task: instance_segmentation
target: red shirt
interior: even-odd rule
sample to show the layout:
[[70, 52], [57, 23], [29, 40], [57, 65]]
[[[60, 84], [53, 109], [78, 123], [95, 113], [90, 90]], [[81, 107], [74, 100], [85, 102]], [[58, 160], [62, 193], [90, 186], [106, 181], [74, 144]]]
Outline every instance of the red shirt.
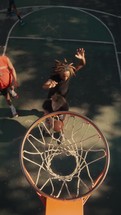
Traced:
[[8, 86], [12, 83], [13, 77], [13, 75], [9, 67], [9, 62], [7, 57], [5, 56], [0, 56], [0, 90], [4, 89], [8, 87], [10, 87]]

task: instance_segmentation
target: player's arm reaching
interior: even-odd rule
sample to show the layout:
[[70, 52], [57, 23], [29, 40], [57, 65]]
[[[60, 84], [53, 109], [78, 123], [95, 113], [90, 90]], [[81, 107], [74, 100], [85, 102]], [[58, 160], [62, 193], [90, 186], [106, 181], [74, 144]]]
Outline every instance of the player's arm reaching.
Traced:
[[75, 67], [76, 68], [75, 72], [76, 72], [82, 68], [86, 63], [85, 54], [85, 50], [82, 48], [78, 48], [76, 53], [75, 56], [77, 58], [80, 60], [80, 64]]
[[65, 81], [66, 83], [67, 79], [68, 79], [72, 76], [86, 64], [85, 54], [85, 50], [82, 48], [78, 48], [76, 53], [75, 56], [75, 57], [79, 59], [80, 62], [79, 65], [73, 67], [72, 64], [74, 63], [68, 64], [65, 58], [64, 62], [58, 61], [56, 61], [56, 65], [54, 69], [55, 69], [55, 75], [58, 76], [59, 76], [59, 81], [57, 77], [56, 76], [56, 80], [54, 77], [54, 79], [50, 77], [44, 84], [43, 87], [43, 89], [47, 89], [54, 88], [59, 84], [60, 80]]
[[48, 89], [53, 88], [59, 83], [51, 79], [50, 79], [43, 84], [43, 89]]
[[17, 77], [15, 69], [11, 62], [9, 58], [7, 56], [8, 68], [11, 73], [13, 77], [13, 82], [14, 86], [16, 86], [17, 88], [18, 84], [17, 81]]

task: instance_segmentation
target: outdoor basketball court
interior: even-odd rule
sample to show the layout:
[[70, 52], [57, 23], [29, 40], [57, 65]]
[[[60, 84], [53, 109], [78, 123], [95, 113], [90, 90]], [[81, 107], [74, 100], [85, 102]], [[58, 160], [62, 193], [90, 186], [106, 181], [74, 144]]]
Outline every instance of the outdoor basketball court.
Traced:
[[[101, 130], [106, 137], [108, 141], [111, 154], [111, 162], [108, 174], [105, 180], [101, 186], [92, 196], [87, 202], [85, 206], [85, 215], [93, 214], [114, 215], [119, 215], [121, 210], [120, 205], [120, 183], [121, 179], [120, 160], [120, 153], [121, 149], [120, 144], [120, 130], [121, 126], [120, 119], [121, 113], [120, 83], [121, 79], [120, 66], [120, 45], [118, 36], [103, 20], [100, 13], [95, 11], [90, 11], [80, 7], [56, 6], [46, 5], [48, 6], [34, 6], [26, 9], [21, 4], [22, 9], [27, 11], [24, 15], [25, 26], [20, 26], [16, 21], [8, 33], [8, 35], [3, 52], [10, 57], [17, 71], [19, 83], [18, 91], [20, 98], [14, 102], [20, 116], [15, 119], [10, 118], [10, 112], [6, 105], [4, 98], [0, 97], [0, 131], [1, 153], [1, 163], [0, 167], [1, 181], [1, 195], [2, 193], [0, 212], [1, 215], [19, 215], [30, 214], [35, 215], [44, 214], [44, 208], [35, 192], [30, 186], [26, 180], [21, 170], [19, 156], [20, 146], [23, 138], [30, 125], [36, 120], [42, 116], [42, 104], [48, 93], [42, 89], [42, 85], [49, 75], [56, 59], [60, 60], [65, 58], [71, 63], [78, 64], [78, 60], [74, 56], [78, 47], [85, 48], [87, 64], [71, 81], [68, 99], [70, 106], [70, 110], [81, 114], [91, 119]], [[104, 16], [109, 16], [111, 21], [114, 16], [106, 13]], [[116, 23], [116, 17], [120, 22], [120, 17], [116, 16], [113, 23]]]

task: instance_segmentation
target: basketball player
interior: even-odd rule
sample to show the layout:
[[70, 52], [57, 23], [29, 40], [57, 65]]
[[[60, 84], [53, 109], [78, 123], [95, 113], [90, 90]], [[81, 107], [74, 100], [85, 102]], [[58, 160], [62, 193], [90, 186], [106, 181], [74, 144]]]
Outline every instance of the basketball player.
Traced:
[[85, 50], [82, 48], [78, 48], [77, 50], [77, 54], [76, 52], [75, 57], [79, 59], [80, 62], [78, 66], [73, 66], [73, 63], [71, 63], [69, 64], [66, 59], [62, 62], [63, 61], [55, 61], [55, 65], [53, 73], [50, 77], [43, 85], [43, 89], [45, 89], [49, 90], [48, 97], [49, 98], [51, 98], [53, 94], [57, 93], [63, 96], [64, 97], [66, 97], [67, 93], [68, 93], [69, 83], [72, 76], [75, 76], [76, 72], [80, 70], [86, 63], [85, 54]]
[[12, 98], [18, 98], [18, 96], [16, 92], [14, 90], [15, 87], [17, 87], [17, 79], [16, 72], [10, 60], [7, 56], [0, 56], [0, 93], [5, 97], [6, 101], [9, 106], [12, 113], [12, 116], [15, 117], [15, 116], [17, 117], [18, 115], [16, 111], [16, 109], [12, 103], [11, 97]]
[[9, 0], [9, 5], [7, 10], [7, 14], [11, 16], [14, 12], [18, 18], [20, 25], [24, 25], [24, 23], [21, 17], [19, 12], [18, 11], [14, 0]]

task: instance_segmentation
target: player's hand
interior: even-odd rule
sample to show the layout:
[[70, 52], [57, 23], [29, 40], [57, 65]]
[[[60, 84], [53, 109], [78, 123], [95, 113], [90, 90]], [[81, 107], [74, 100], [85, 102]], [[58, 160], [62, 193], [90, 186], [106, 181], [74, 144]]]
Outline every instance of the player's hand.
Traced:
[[53, 88], [59, 83], [53, 80], [50, 80], [49, 87], [49, 88]]
[[82, 48], [78, 48], [76, 53], [75, 56], [76, 58], [81, 59], [83, 60], [85, 57], [85, 50]]
[[16, 81], [14, 84], [15, 88], [18, 88], [19, 86], [18, 82]]

